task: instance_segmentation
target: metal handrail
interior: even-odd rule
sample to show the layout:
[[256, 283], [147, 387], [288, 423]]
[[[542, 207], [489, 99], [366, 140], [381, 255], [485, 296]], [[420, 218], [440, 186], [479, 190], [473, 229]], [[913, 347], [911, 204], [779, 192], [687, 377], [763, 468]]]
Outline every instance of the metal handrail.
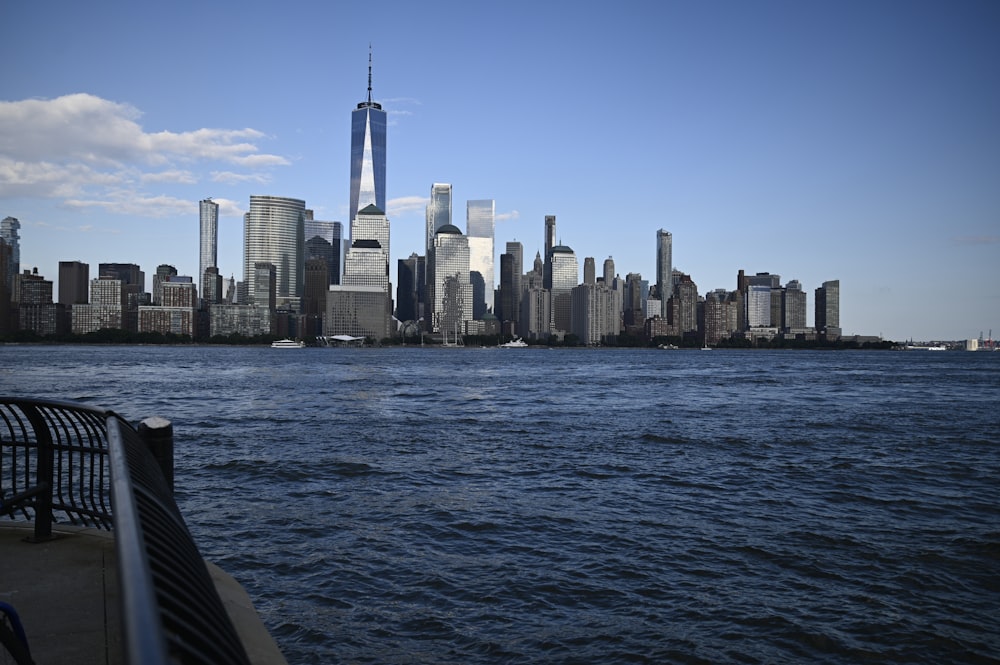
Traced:
[[135, 664], [199, 663], [247, 665], [247, 655], [176, 504], [170, 486], [158, 462], [138, 432], [116, 414], [108, 410], [73, 403], [0, 397], [0, 490], [8, 483], [19, 501], [0, 510], [35, 519], [35, 540], [50, 537], [55, 511], [63, 514], [73, 523], [112, 529], [115, 535], [125, 662]]

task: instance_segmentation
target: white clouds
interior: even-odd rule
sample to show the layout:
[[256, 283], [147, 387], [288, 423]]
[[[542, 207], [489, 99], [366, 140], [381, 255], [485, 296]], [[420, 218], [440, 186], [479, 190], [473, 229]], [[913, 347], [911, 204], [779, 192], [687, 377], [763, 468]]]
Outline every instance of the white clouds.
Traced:
[[[188, 200], [158, 191], [144, 191], [148, 187], [189, 186], [205, 179], [225, 183], [266, 183], [270, 179], [263, 169], [290, 164], [284, 156], [262, 153], [257, 144], [268, 137], [255, 129], [200, 129], [185, 132], [163, 131], [149, 133], [138, 123], [143, 113], [132, 105], [110, 101], [83, 92], [48, 100], [33, 99], [0, 103], [0, 198], [62, 199], [65, 205], [78, 208], [96, 207], [128, 214], [159, 217], [183, 205], [184, 214], [189, 214], [196, 196]], [[212, 164], [227, 164], [231, 169], [212, 171], [209, 177], [200, 169]]]
[[495, 215], [495, 222], [500, 222], [511, 221], [519, 219], [520, 215], [519, 211], [514, 210], [508, 213], [500, 213]]
[[188, 170], [170, 170], [156, 173], [147, 173], [140, 176], [141, 181], [147, 183], [164, 182], [182, 184], [195, 184], [197, 180], [196, 176]]
[[226, 184], [246, 183], [265, 184], [269, 182], [270, 178], [265, 174], [256, 173], [248, 174], [242, 174], [229, 171], [213, 171], [211, 174], [211, 181]]
[[192, 214], [192, 201], [164, 195], [145, 196], [137, 195], [131, 191], [109, 192], [106, 197], [99, 199], [66, 199], [62, 204], [67, 207], [80, 210], [95, 209], [131, 216], [159, 218]]
[[387, 214], [390, 218], [395, 217], [399, 217], [411, 212], [418, 211], [423, 212], [430, 200], [428, 197], [412, 196], [406, 196], [404, 197], [398, 197], [387, 201]]

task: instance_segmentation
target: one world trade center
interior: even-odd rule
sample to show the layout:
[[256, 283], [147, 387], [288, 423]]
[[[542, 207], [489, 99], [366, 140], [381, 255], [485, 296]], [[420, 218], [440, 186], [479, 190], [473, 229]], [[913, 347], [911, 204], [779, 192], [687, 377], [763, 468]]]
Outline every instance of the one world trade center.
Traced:
[[371, 204], [375, 205], [380, 211], [385, 212], [386, 129], [386, 114], [379, 103], [373, 102], [371, 82], [372, 72], [370, 51], [369, 56], [368, 89], [367, 101], [361, 102], [352, 113], [350, 222], [353, 222], [358, 211]]

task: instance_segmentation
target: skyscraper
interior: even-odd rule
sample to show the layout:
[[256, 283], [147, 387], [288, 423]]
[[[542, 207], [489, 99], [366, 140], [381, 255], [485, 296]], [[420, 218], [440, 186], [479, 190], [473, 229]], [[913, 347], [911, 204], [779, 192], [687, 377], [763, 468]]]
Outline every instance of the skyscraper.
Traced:
[[544, 219], [545, 226], [544, 235], [544, 257], [543, 280], [543, 288], [552, 289], [551, 256], [552, 251], [556, 244], [556, 217], [553, 215], [547, 215]]
[[89, 265], [78, 261], [60, 261], [58, 265], [58, 303], [68, 306], [78, 304], [88, 303], [89, 274]]
[[428, 314], [430, 321], [429, 329], [433, 332], [441, 332], [446, 335], [451, 336], [464, 332], [464, 323], [472, 319], [472, 288], [469, 278], [469, 255], [468, 240], [456, 226], [450, 224], [441, 227], [435, 235], [434, 241], [427, 257], [427, 282]]
[[351, 171], [349, 222], [353, 222], [358, 211], [372, 204], [382, 211], [386, 210], [385, 176], [386, 172], [386, 114], [380, 104], [372, 101], [372, 67], [370, 50], [369, 57], [367, 100], [358, 104], [352, 115], [351, 158]]
[[426, 246], [428, 250], [432, 247], [435, 235], [443, 226], [452, 224], [452, 185], [445, 183], [433, 183], [431, 188], [430, 201], [426, 209]]
[[839, 317], [839, 280], [824, 281], [822, 286], [815, 290], [815, 328], [817, 333], [826, 335], [827, 339], [838, 339], [842, 336]]
[[575, 254], [569, 246], [558, 245], [552, 248], [550, 257], [551, 273], [552, 331], [561, 337], [568, 333], [572, 332], [572, 291], [579, 283], [579, 265]]
[[199, 256], [199, 271], [197, 276], [200, 286], [199, 292], [204, 295], [210, 290], [205, 281], [206, 270], [210, 267], [218, 267], [218, 259], [217, 255], [218, 245], [218, 223], [219, 205], [209, 198], [199, 202], [200, 231]]
[[517, 323], [520, 317], [520, 307], [522, 288], [523, 256], [523, 247], [521, 243], [516, 241], [508, 241], [506, 245], [506, 252], [501, 256], [500, 277], [500, 313], [501, 323], [505, 325], [504, 330], [506, 334], [515, 334], [518, 329]]
[[668, 299], [673, 295], [672, 270], [672, 234], [660, 228], [657, 232], [656, 263], [656, 283], [661, 301], [661, 317], [667, 318]]
[[20, 227], [19, 219], [9, 216], [0, 221], [0, 239], [4, 240], [9, 248], [10, 255], [7, 264], [6, 284], [11, 288], [14, 282], [14, 276], [19, 274], [20, 270], [20, 260], [19, 237], [18, 231]]
[[328, 285], [339, 284], [342, 271], [341, 260], [343, 249], [343, 227], [340, 221], [323, 221], [306, 218], [304, 225], [305, 229], [305, 259], [323, 259], [327, 265]]
[[[470, 272], [478, 272], [482, 277], [484, 284], [484, 301], [482, 305], [484, 310], [493, 311], [494, 307], [494, 291], [495, 287], [494, 256], [495, 201], [491, 200], [473, 200], [467, 201], [467, 235], [469, 243], [470, 259]], [[474, 306], [474, 313], [476, 320], [483, 317], [479, 307]]]
[[258, 263], [271, 263], [275, 270], [275, 295], [279, 302], [301, 296], [304, 280], [304, 231], [305, 201], [292, 198], [251, 195], [250, 208], [244, 217], [244, 283], [247, 295], [252, 296], [259, 292], [255, 284], [257, 272], [254, 267]]

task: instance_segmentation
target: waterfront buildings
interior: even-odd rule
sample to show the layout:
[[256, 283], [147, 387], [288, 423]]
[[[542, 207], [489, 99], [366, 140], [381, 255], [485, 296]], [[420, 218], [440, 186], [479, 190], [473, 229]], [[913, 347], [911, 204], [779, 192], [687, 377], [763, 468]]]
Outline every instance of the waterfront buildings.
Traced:
[[156, 332], [166, 334], [184, 335], [194, 339], [196, 331], [196, 313], [198, 305], [197, 287], [192, 278], [187, 276], [176, 276], [176, 269], [173, 275], [166, 276], [159, 286], [159, 304], [138, 307], [138, 332], [145, 333]]
[[522, 291], [523, 247], [521, 243], [516, 241], [506, 242], [506, 252], [500, 256], [500, 297], [498, 317], [504, 334], [513, 335], [517, 333], [520, 314], [520, 306]]
[[168, 281], [173, 276], [178, 275], [178, 271], [173, 265], [162, 264], [157, 267], [153, 277], [153, 288], [151, 300], [153, 305], [162, 305], [162, 284]]
[[839, 280], [824, 281], [822, 286], [815, 290], [815, 328], [817, 333], [825, 335], [828, 340], [841, 338], [840, 318], [839, 314], [840, 310], [840, 285]]
[[88, 299], [89, 275], [89, 264], [78, 261], [60, 261], [58, 265], [58, 302], [69, 308], [74, 305], [87, 303]]
[[424, 287], [424, 282], [426, 278], [425, 269], [425, 257], [412, 253], [409, 258], [397, 260], [397, 282], [396, 315], [400, 322], [416, 321], [421, 315], [419, 311], [419, 293]]
[[481, 299], [474, 294], [473, 310], [472, 314], [474, 319], [481, 320], [486, 312], [494, 310], [494, 291], [495, 287], [494, 266], [494, 245], [495, 201], [491, 199], [467, 201], [467, 234], [470, 256], [470, 275], [477, 274], [482, 281], [481, 287], [483, 296]]
[[561, 338], [572, 331], [572, 291], [579, 283], [579, 265], [575, 254], [570, 247], [563, 245], [558, 245], [552, 248], [550, 257], [552, 316], [551, 328], [552, 332]]
[[661, 310], [660, 314], [663, 318], [667, 318], [668, 314], [667, 310], [669, 298], [673, 295], [672, 235], [670, 232], [660, 229], [657, 231], [656, 254], [656, 285], [658, 294], [661, 301]]
[[619, 333], [620, 325], [619, 313], [620, 307], [620, 294], [612, 289], [603, 279], [597, 281], [595, 273], [595, 263], [592, 257], [585, 257], [584, 282], [572, 289], [572, 333], [577, 337], [580, 344], [591, 346], [613, 341]]
[[20, 273], [20, 239], [19, 235], [20, 223], [16, 217], [7, 216], [0, 223], [0, 240], [4, 241], [8, 248], [9, 255], [6, 259], [5, 282], [10, 289], [14, 281], [14, 277]]
[[199, 269], [197, 275], [200, 285], [200, 293], [205, 294], [209, 289], [205, 281], [208, 267], [218, 267], [218, 231], [219, 205], [210, 198], [199, 201]]
[[389, 312], [391, 305], [387, 292], [379, 286], [357, 286], [335, 285], [328, 288], [326, 316], [324, 322], [324, 334], [329, 336], [338, 335], [348, 335], [356, 337], [369, 337], [375, 340], [381, 340], [391, 334]]
[[429, 330], [453, 337], [464, 332], [467, 321], [472, 321], [472, 287], [469, 277], [469, 247], [468, 238], [454, 225], [449, 224], [439, 228], [435, 235], [432, 246], [427, 256], [427, 284], [428, 314], [430, 318]]
[[556, 216], [552, 215], [548, 215], [544, 217], [544, 241], [543, 286], [548, 289], [552, 289], [551, 255], [553, 248], [557, 245], [556, 238]]
[[249, 298], [258, 292], [255, 266], [259, 263], [271, 263], [275, 270], [275, 296], [278, 304], [293, 302], [298, 306], [298, 300], [301, 296], [304, 279], [304, 246], [305, 200], [274, 196], [251, 195], [249, 211], [244, 215], [244, 287]]
[[387, 116], [381, 105], [372, 100], [372, 64], [370, 51], [369, 55], [367, 100], [358, 104], [352, 115], [349, 222], [353, 222], [358, 211], [370, 205], [374, 205], [381, 210], [386, 210], [386, 138]]
[[84, 334], [107, 328], [128, 330], [126, 323], [129, 295], [129, 285], [122, 280], [110, 275], [106, 274], [90, 281], [90, 303], [74, 305], [71, 314], [71, 329], [74, 334]]
[[53, 284], [51, 280], [46, 280], [35, 268], [31, 271], [25, 270], [19, 279], [18, 312], [18, 323], [21, 330], [32, 331], [39, 335], [53, 335], [59, 332], [64, 332], [60, 323], [61, 318], [60, 313], [64, 306], [53, 303]]

